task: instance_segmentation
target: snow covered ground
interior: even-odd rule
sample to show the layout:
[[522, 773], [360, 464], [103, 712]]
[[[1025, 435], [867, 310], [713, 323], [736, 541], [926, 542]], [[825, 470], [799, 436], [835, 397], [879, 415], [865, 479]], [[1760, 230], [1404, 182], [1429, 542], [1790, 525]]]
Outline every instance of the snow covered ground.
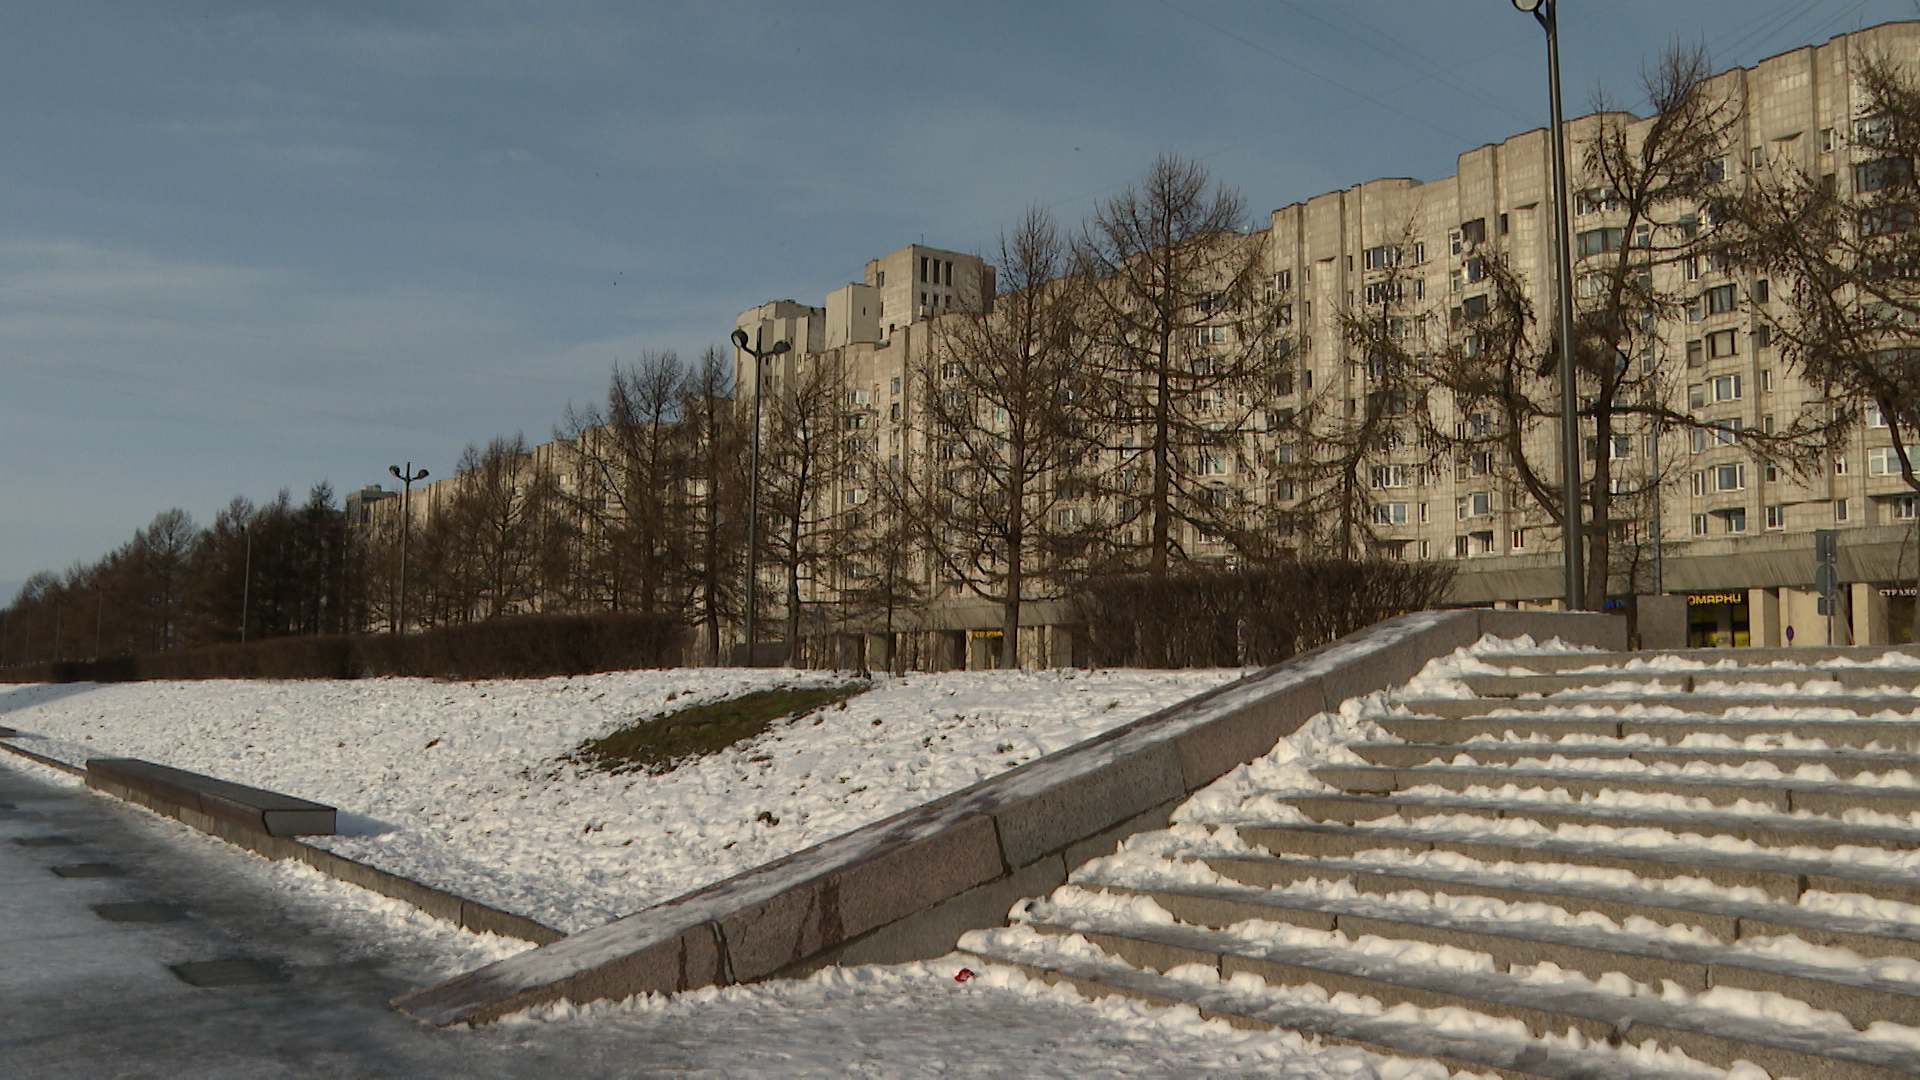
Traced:
[[[1295, 1034], [1236, 1030], [1188, 1011], [1155, 1009], [1123, 1001], [1090, 1002], [1000, 969], [957, 983], [954, 962], [826, 971], [810, 979], [527, 1014], [480, 1028], [429, 1029], [387, 1007], [392, 994], [528, 947], [522, 942], [474, 934], [290, 862], [271, 863], [166, 819], [91, 794], [72, 778], [6, 755], [0, 763], [0, 846], [0, 997], [4, 1076], [62, 1080], [101, 1077], [457, 1077], [468, 1080], [561, 1076], [586, 1080], [722, 1080], [726, 1078], [1175, 1078], [1281, 1077], [1290, 1080], [1441, 1080], [1446, 1071], [1430, 1064], [1388, 1060], [1351, 1048], [1316, 1049]], [[164, 965], [236, 953], [271, 960], [292, 974], [284, 985], [209, 990], [188, 987]], [[192, 917], [165, 925], [112, 924], [93, 914], [90, 903], [157, 898], [186, 907]], [[66, 879], [46, 872], [46, 865], [106, 859], [126, 869], [125, 877]], [[78, 847], [32, 848], [9, 841], [56, 830], [84, 838]]]
[[832, 673], [731, 669], [672, 669], [541, 680], [445, 682], [422, 679], [32, 685], [0, 690], [0, 721], [22, 732], [21, 745], [77, 765], [89, 757], [137, 757], [328, 803], [341, 809], [341, 836], [313, 840], [339, 853], [572, 932], [608, 921], [952, 792], [1238, 677], [1240, 670], [964, 672], [879, 678], [872, 691], [663, 776], [613, 775], [559, 763], [580, 742], [665, 710], [779, 685], [826, 685], [846, 678]]

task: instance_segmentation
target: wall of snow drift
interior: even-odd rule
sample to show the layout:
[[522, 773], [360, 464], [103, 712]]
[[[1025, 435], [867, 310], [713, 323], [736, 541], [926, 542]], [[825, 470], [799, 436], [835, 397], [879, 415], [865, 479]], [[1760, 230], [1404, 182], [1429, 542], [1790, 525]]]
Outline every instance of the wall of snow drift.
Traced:
[[1628, 643], [1624, 618], [1588, 613], [1464, 610], [1403, 615], [933, 802], [643, 911], [395, 999], [395, 1007], [436, 1025], [483, 1022], [563, 998], [576, 1004], [643, 993], [667, 993], [797, 974], [831, 963], [901, 962], [946, 954], [966, 930], [1002, 925], [1015, 900], [1046, 893], [1064, 882], [1069, 870], [1136, 832], [1164, 827], [1172, 810], [1193, 791], [1266, 752], [1310, 717], [1355, 696], [1405, 683], [1429, 660], [1492, 634], [1622, 650]]

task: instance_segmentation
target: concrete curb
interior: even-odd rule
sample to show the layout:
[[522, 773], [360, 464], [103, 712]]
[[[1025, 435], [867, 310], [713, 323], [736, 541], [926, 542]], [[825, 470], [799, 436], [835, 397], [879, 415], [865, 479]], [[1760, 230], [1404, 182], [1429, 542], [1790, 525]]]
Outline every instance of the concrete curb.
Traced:
[[273, 836], [229, 818], [213, 817], [185, 803], [126, 786], [103, 775], [34, 752], [7, 741], [0, 741], [0, 749], [86, 780], [90, 788], [179, 821], [192, 828], [275, 861], [290, 859], [300, 861], [331, 877], [411, 905], [432, 916], [452, 922], [475, 932], [490, 932], [546, 946], [567, 936], [562, 931], [333, 853], [287, 836]]
[[651, 908], [394, 1000], [395, 1007], [436, 1025], [483, 1022], [553, 1001], [585, 1002], [800, 974], [833, 963], [902, 962], [947, 954], [964, 930], [1002, 925], [1012, 901], [1047, 892], [1084, 860], [1108, 853], [1127, 835], [1164, 826], [1172, 809], [1197, 789], [1266, 752], [1310, 717], [1354, 697], [1406, 682], [1428, 661], [1491, 633], [1508, 639], [1522, 634], [1621, 651], [1627, 645], [1624, 619], [1589, 613], [1465, 610], [1406, 614], [932, 802]]

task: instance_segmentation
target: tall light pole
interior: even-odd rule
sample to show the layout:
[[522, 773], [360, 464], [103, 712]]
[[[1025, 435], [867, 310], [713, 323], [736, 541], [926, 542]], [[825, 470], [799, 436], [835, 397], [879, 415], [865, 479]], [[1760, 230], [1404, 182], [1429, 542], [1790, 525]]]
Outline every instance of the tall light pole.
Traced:
[[1564, 139], [1557, 27], [1557, 0], [1512, 0], [1516, 9], [1532, 15], [1544, 30], [1547, 38], [1551, 121], [1551, 179], [1555, 217], [1553, 236], [1557, 259], [1557, 292], [1563, 488], [1563, 546], [1566, 606], [1570, 611], [1586, 608], [1583, 554], [1580, 443], [1574, 363], [1574, 322], [1566, 152]]
[[398, 610], [392, 633], [404, 633], [405, 617], [407, 553], [411, 519], [410, 510], [410, 492], [411, 484], [428, 476], [428, 471], [422, 468], [415, 473], [409, 460], [404, 470], [399, 466], [389, 465], [389, 472], [403, 482], [403, 514]]
[[745, 626], [746, 666], [755, 666], [754, 648], [756, 637], [758, 504], [759, 500], [763, 365], [764, 360], [790, 351], [791, 343], [785, 340], [779, 341], [769, 348], [761, 349], [763, 330], [757, 330], [753, 345], [749, 345], [745, 331], [737, 328], [731, 336], [736, 347], [756, 360], [753, 384], [754, 406], [751, 441], [750, 474], [750, 503], [749, 507]]
[[241, 524], [241, 530], [245, 539], [245, 555], [243, 573], [243, 600], [240, 625], [240, 641], [244, 645], [248, 638], [248, 630], [250, 599], [251, 559], [251, 532], [250, 523]]

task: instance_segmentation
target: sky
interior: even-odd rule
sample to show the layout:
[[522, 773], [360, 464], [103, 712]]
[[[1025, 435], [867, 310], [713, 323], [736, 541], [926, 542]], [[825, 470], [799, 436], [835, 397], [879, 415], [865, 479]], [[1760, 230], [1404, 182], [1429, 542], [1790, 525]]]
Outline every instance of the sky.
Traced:
[[[569, 407], [599, 399], [613, 366], [659, 348], [690, 358], [725, 341], [738, 311], [775, 298], [812, 303], [862, 273], [864, 261], [915, 241], [982, 254], [1031, 205], [1074, 224], [1167, 151], [1198, 159], [1258, 215], [1375, 176], [1445, 177], [1461, 152], [1545, 124], [1545, 51], [1540, 28], [1504, 0], [1121, 0], [1047, 3], [501, 2], [103, 3], [0, 5], [0, 475], [0, 604], [32, 573], [97, 560], [171, 506], [206, 524], [236, 494], [261, 502], [326, 481], [337, 494], [385, 480], [389, 463], [447, 474], [465, 446], [505, 433], [546, 441]], [[1630, 109], [1643, 103], [1638, 74], [1669, 41], [1704, 42], [1722, 69], [1889, 20], [1920, 18], [1915, 0], [1567, 0], [1559, 22], [1568, 113], [1582, 112], [1600, 89]]]

